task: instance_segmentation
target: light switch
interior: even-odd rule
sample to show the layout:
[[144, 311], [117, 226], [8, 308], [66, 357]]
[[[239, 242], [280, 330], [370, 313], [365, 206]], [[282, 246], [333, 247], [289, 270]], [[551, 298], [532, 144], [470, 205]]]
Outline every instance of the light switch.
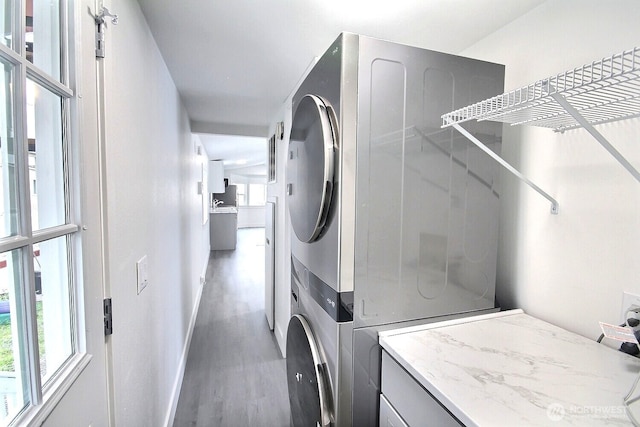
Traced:
[[144, 288], [148, 285], [148, 266], [147, 257], [145, 254], [141, 259], [137, 261], [136, 265], [137, 277], [137, 294], [140, 294]]

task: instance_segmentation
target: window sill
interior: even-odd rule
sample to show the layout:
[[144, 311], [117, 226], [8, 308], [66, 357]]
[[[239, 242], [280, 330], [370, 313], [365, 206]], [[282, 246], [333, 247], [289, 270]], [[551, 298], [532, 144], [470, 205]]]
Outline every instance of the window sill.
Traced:
[[43, 396], [43, 400], [41, 404], [36, 406], [31, 405], [14, 419], [10, 426], [22, 426], [41, 425], [47, 418], [55, 408], [62, 398], [69, 390], [84, 370], [89, 364], [92, 358], [91, 354], [81, 353], [73, 356], [57, 374], [47, 386]]

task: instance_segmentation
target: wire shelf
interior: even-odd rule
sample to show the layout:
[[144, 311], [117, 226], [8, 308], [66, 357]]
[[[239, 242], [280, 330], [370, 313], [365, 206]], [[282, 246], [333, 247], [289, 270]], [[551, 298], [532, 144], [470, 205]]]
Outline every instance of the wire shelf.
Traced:
[[532, 84], [442, 115], [442, 128], [452, 127], [484, 151], [507, 170], [551, 202], [551, 213], [558, 214], [558, 202], [552, 197], [467, 131], [459, 124], [472, 120], [482, 121], [488, 120], [520, 125], [524, 124], [550, 128], [560, 132], [570, 129], [582, 127], [596, 139], [639, 183], [640, 173], [593, 125], [640, 116], [640, 47], [610, 56], [583, 66], [536, 82]]
[[562, 106], [555, 101], [554, 96], [560, 95], [565, 99], [592, 125], [640, 116], [640, 47], [632, 49], [550, 77], [501, 95], [468, 106], [443, 115], [443, 128], [471, 120], [490, 120], [518, 125], [525, 124], [549, 128], [560, 131], [581, 127], [580, 123]]

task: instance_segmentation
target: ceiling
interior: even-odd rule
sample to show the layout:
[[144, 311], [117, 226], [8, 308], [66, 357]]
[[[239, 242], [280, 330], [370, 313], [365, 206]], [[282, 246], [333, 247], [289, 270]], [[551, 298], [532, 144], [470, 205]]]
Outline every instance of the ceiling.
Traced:
[[546, 1], [544, 0], [235, 0], [138, 0], [144, 14], [180, 94], [190, 119], [193, 132], [199, 134], [210, 158], [224, 158], [217, 152], [221, 144], [242, 144], [243, 139], [212, 137], [210, 134], [256, 136], [265, 144], [270, 123], [278, 119], [277, 114], [313, 60], [324, 52], [341, 31], [347, 31], [444, 52], [457, 53]]
[[247, 178], [266, 178], [266, 170], [267, 148], [265, 138], [233, 135], [207, 134], [197, 134], [207, 153], [209, 160], [222, 160], [224, 167], [226, 176], [236, 175], [241, 175]]

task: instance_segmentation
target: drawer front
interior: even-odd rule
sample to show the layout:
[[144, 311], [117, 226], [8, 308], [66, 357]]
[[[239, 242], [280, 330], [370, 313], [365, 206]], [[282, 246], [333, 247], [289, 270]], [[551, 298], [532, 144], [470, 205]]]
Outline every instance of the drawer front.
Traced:
[[[382, 351], [382, 393], [408, 426], [416, 427], [421, 426], [456, 427], [463, 425], [453, 416], [385, 351]], [[381, 418], [382, 416], [382, 402], [381, 404]]]
[[379, 427], [408, 427], [404, 421], [396, 411], [390, 404], [387, 400], [384, 395], [380, 395], [380, 414]]

